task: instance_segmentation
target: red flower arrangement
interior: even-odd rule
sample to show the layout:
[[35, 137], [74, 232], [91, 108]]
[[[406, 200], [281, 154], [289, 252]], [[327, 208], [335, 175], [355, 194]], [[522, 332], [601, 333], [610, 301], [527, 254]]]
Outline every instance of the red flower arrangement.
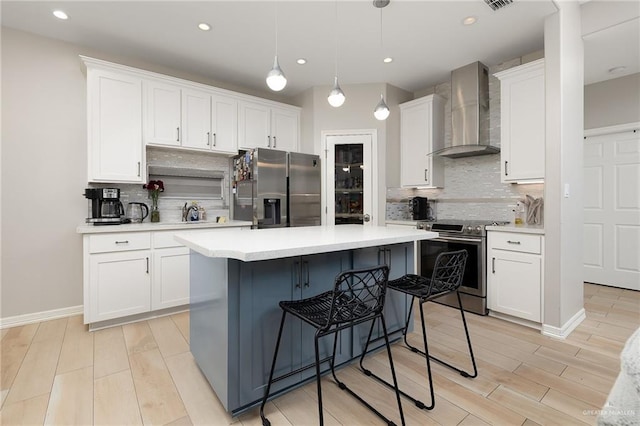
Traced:
[[151, 215], [151, 222], [159, 222], [158, 199], [160, 192], [164, 192], [165, 188], [163, 182], [160, 180], [150, 180], [148, 183], [143, 185], [143, 189], [147, 189], [149, 196], [152, 200]]

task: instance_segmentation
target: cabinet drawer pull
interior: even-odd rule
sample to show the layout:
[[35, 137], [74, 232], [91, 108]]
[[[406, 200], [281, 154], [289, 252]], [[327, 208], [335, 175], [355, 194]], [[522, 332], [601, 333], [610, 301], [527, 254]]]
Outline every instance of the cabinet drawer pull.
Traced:
[[425, 169], [424, 174], [424, 178], [425, 182], [428, 182], [429, 181], [428, 176], [428, 169]]
[[140, 177], [141, 175], [141, 162], [137, 162], [137, 176]]
[[309, 267], [309, 265], [308, 261], [303, 261], [302, 264], [304, 276], [305, 276], [304, 287], [307, 288], [310, 286]]
[[276, 148], [276, 136], [273, 136], [273, 148]]
[[495, 257], [493, 257], [492, 260], [492, 273], [495, 274]]
[[177, 127], [177, 137], [176, 141], [178, 141], [179, 143], [180, 139], [180, 129], [181, 128]]
[[213, 145], [215, 148], [216, 144], [216, 134], [214, 131], [213, 136]]
[[146, 273], [149, 274], [149, 257], [146, 257]]
[[115, 244], [128, 244], [129, 242], [128, 240], [125, 240], [121, 241], [115, 241]]
[[505, 163], [505, 169], [504, 167], [505, 172], [505, 176], [508, 176], [508, 161], [503, 162]]
[[301, 288], [300, 277], [300, 263], [296, 261], [295, 263], [294, 261], [294, 277], [295, 289], [299, 289]]
[[515, 241], [507, 240], [507, 243], [510, 244], [520, 245], [522, 243], [519, 241]]
[[211, 140], [211, 136], [210, 132], [207, 132], [207, 146], [208, 146], [212, 143], [210, 142]]
[[271, 147], [271, 136], [266, 137], [268, 138], [268, 147]]

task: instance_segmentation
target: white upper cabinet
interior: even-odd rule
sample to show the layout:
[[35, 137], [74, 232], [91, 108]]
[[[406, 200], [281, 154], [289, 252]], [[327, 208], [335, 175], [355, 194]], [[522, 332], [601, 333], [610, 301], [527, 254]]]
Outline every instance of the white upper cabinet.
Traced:
[[88, 182], [95, 182], [140, 183], [144, 180], [142, 171], [144, 166], [142, 135], [142, 79], [133, 75], [95, 68], [87, 62], [88, 126]]
[[275, 149], [286, 151], [298, 151], [299, 129], [300, 114], [297, 109], [271, 108], [271, 147]]
[[153, 81], [145, 81], [145, 143], [152, 145], [162, 145], [204, 150], [216, 152], [233, 154], [237, 153], [237, 134], [238, 112], [237, 100], [233, 97], [201, 90]]
[[544, 58], [497, 73], [495, 75], [501, 81], [501, 182], [530, 181], [544, 179], [545, 157], [545, 96]]
[[211, 113], [211, 126], [212, 130], [211, 141], [211, 149], [218, 152], [237, 153], [238, 129], [238, 101], [232, 97], [221, 95], [213, 95], [211, 103], [212, 112]]
[[444, 187], [444, 162], [442, 158], [436, 155], [429, 154], [444, 147], [444, 99], [437, 95], [429, 95], [400, 105], [401, 113], [401, 187]]
[[174, 146], [180, 146], [181, 106], [181, 91], [179, 87], [154, 81], [144, 81], [145, 95], [145, 142], [148, 144], [156, 144]]
[[286, 151], [298, 151], [300, 113], [298, 107], [273, 107], [265, 103], [241, 101], [239, 105], [239, 135], [238, 145], [240, 149], [271, 148]]
[[186, 89], [182, 89], [182, 125], [180, 134], [181, 146], [186, 148], [211, 149], [211, 95], [206, 92]]

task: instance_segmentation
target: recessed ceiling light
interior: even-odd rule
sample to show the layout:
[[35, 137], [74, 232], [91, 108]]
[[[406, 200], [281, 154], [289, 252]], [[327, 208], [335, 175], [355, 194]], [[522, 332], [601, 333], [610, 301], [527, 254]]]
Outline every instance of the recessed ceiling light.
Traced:
[[307, 62], [308, 61], [304, 58], [300, 58], [296, 60], [297, 64], [302, 65], [306, 64]]
[[613, 74], [621, 73], [622, 72], [626, 70], [626, 66], [616, 66], [618, 67], [614, 67], [608, 70], [608, 73]]
[[462, 20], [462, 24], [465, 25], [472, 25], [477, 22], [477, 18], [474, 16], [468, 16]]
[[211, 28], [209, 24], [205, 23], [199, 23], [197, 27], [203, 31], [209, 31]]
[[64, 20], [68, 19], [68, 15], [64, 12], [60, 10], [55, 10], [53, 13], [54, 16], [60, 19]]
[[389, 57], [387, 57], [383, 59], [383, 62], [386, 63], [391, 63], [393, 60], [393, 58]]

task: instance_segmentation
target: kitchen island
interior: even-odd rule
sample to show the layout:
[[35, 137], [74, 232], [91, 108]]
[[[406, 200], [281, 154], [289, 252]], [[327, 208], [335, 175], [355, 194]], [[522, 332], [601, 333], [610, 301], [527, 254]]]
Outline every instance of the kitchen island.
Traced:
[[[227, 411], [236, 415], [259, 403], [263, 396], [273, 354], [281, 313], [278, 301], [306, 298], [334, 288], [334, 279], [341, 271], [386, 263], [390, 266], [390, 279], [414, 272], [414, 247], [416, 241], [438, 237], [438, 233], [408, 228], [366, 227], [359, 225], [332, 226], [246, 230], [232, 229], [213, 232], [203, 231], [176, 235], [175, 239], [190, 249], [190, 345], [193, 356]], [[285, 324], [275, 375], [281, 375], [311, 364], [314, 358], [313, 341], [314, 329], [290, 316]], [[360, 355], [371, 324], [364, 324], [339, 333], [336, 355], [336, 365], [345, 363]], [[404, 294], [388, 292], [385, 307], [385, 315], [389, 332], [399, 333], [404, 325], [409, 301]], [[314, 369], [307, 369], [272, 385], [274, 392], [285, 392], [314, 377]], [[329, 336], [321, 341], [321, 359], [331, 353], [333, 338]], [[377, 324], [373, 335], [380, 336]]]

